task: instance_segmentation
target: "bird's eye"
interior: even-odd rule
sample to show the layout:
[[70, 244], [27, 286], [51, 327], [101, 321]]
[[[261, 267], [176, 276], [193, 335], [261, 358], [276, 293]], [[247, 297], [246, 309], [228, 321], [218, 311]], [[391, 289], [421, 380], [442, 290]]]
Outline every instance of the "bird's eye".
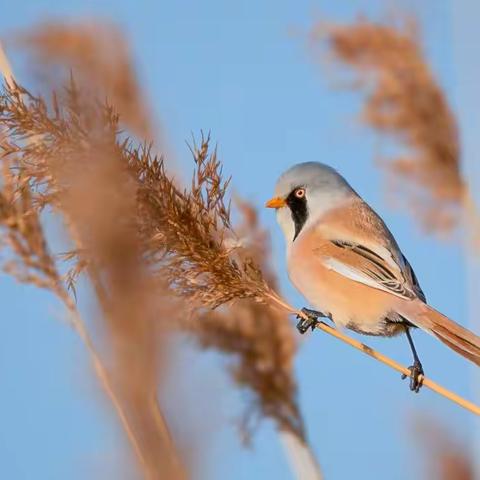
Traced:
[[304, 188], [298, 188], [297, 190], [296, 188], [294, 195], [298, 198], [304, 198], [306, 193]]

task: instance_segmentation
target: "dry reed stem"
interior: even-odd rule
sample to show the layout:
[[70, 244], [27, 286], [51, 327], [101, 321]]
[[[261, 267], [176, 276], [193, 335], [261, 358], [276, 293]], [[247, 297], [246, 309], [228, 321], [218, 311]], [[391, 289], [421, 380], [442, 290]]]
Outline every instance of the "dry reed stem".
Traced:
[[[404, 366], [384, 355], [378, 352], [372, 348], [342, 333], [323, 322], [319, 322], [315, 327], [329, 334], [370, 356], [376, 360], [405, 375], [410, 376], [410, 371]], [[422, 382], [422, 384], [438, 394], [448, 399], [476, 415], [480, 415], [480, 406], [477, 405], [452, 392], [444, 387], [424, 376]], [[272, 291], [268, 296], [272, 302], [278, 305], [290, 313], [301, 317], [307, 319], [304, 313], [295, 309]]]
[[[232, 369], [234, 381], [241, 386], [246, 386], [253, 395], [253, 404], [258, 412], [275, 420], [280, 429], [291, 431], [307, 449], [303, 425], [296, 399], [296, 388], [293, 376], [292, 365], [295, 348], [291, 330], [284, 315], [280, 315], [259, 302], [259, 292], [266, 291], [268, 283], [274, 282], [273, 275], [269, 273], [263, 278], [259, 263], [265, 267], [267, 255], [265, 234], [259, 228], [255, 212], [247, 205], [241, 206], [247, 222], [236, 233], [231, 229], [229, 207], [223, 202], [228, 182], [222, 180], [220, 164], [215, 151], [209, 153], [209, 136], [202, 138], [200, 145], [192, 145], [192, 151], [196, 167], [190, 190], [181, 191], [166, 173], [163, 163], [143, 152], [140, 159], [136, 153], [129, 163], [137, 179], [142, 179], [139, 194], [140, 227], [152, 265], [165, 275], [172, 291], [181, 297], [188, 298], [195, 313], [186, 321], [180, 322], [179, 327], [193, 334], [203, 347], [218, 349], [226, 353], [235, 354], [238, 361]], [[223, 307], [215, 311], [208, 310], [219, 306]]]
[[471, 193], [470, 189], [465, 188], [463, 195], [461, 200], [465, 217], [465, 221], [468, 227], [467, 234], [468, 245], [472, 248], [473, 253], [478, 253], [480, 246], [480, 217], [477, 204]]
[[336, 64], [348, 65], [357, 77], [353, 88], [364, 90], [366, 97], [361, 120], [381, 134], [389, 136], [396, 141], [397, 158], [383, 159], [381, 164], [389, 174], [389, 178], [403, 203], [407, 204], [425, 229], [448, 234], [457, 224], [459, 216], [458, 207], [462, 205], [462, 197], [466, 188], [460, 172], [460, 148], [456, 121], [446, 98], [426, 61], [419, 43], [416, 24], [411, 20], [404, 25], [382, 25], [362, 19], [346, 26], [330, 25], [318, 29], [321, 35], [326, 36], [330, 51]]
[[298, 436], [294, 435], [291, 431], [284, 430], [279, 432], [281, 442], [285, 450], [292, 469], [295, 473], [295, 478], [299, 480], [321, 480], [324, 478], [317, 460], [311, 448], [301, 440]]
[[0, 71], [5, 79], [5, 80], [9, 85], [13, 85], [13, 81], [14, 79], [13, 74], [10, 63], [7, 56], [5, 51], [1, 42], [0, 43]]
[[[136, 178], [140, 178], [142, 186], [139, 193], [141, 228], [150, 257], [154, 262], [160, 258], [161, 272], [165, 272], [171, 289], [178, 295], [189, 299], [195, 314], [179, 324], [180, 329], [193, 333], [203, 347], [218, 349], [226, 353], [235, 354], [237, 360], [232, 369], [233, 381], [246, 388], [253, 394], [253, 405], [260, 414], [273, 418], [280, 429], [291, 432], [303, 446], [303, 451], [309, 449], [296, 399], [296, 389], [292, 366], [295, 348], [292, 332], [285, 316], [273, 311], [261, 302], [263, 294], [275, 280], [266, 267], [267, 252], [265, 233], [259, 227], [255, 212], [246, 203], [241, 206], [246, 222], [234, 233], [230, 222], [230, 209], [223, 200], [229, 181], [222, 181], [221, 166], [215, 150], [209, 153], [209, 137], [204, 136], [198, 146], [193, 144], [192, 151], [197, 169], [194, 173], [190, 190], [181, 191], [167, 174], [162, 163], [145, 155], [141, 161], [135, 156], [130, 162]], [[317, 462], [311, 462], [310, 472], [316, 471], [319, 479], [321, 475]]]
[[102, 361], [95, 348], [92, 340], [87, 330], [84, 322], [80, 316], [69, 295], [62, 293], [64, 303], [66, 305], [70, 315], [69, 319], [73, 327], [83, 342], [89, 354], [96, 375], [99, 381], [117, 413], [118, 417], [123, 428], [144, 471], [148, 473], [148, 463], [140, 443], [123, 406], [116, 394], [108, 373]]

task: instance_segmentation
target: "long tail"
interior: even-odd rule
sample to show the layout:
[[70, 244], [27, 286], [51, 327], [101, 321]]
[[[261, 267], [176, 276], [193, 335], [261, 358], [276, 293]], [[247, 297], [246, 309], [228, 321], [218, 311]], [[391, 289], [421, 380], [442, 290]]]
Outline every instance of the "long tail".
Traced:
[[397, 311], [414, 325], [428, 332], [437, 338], [450, 348], [464, 357], [476, 364], [480, 366], [480, 337], [471, 332], [431, 307], [418, 300], [402, 302]]

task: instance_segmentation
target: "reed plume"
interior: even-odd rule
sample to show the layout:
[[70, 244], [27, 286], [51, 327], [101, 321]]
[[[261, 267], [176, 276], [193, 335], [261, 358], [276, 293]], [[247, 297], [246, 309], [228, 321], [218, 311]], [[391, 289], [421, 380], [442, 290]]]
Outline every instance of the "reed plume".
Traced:
[[2, 186], [0, 192], [0, 226], [2, 233], [0, 240], [0, 245], [3, 250], [2, 267], [5, 272], [13, 276], [22, 283], [29, 283], [41, 288], [49, 289], [58, 296], [63, 296], [61, 276], [56, 267], [55, 261], [48, 248], [38, 212], [32, 205], [32, 196], [27, 188], [19, 188], [19, 185], [25, 185], [25, 179], [14, 170], [19, 169], [14, 157], [2, 162], [1, 168], [2, 176]]
[[139, 84], [129, 46], [124, 33], [111, 23], [95, 21], [59, 22], [48, 21], [14, 36], [12, 43], [28, 55], [30, 74], [35, 76], [50, 90], [59, 90], [68, 80], [68, 75], [73, 74], [80, 89], [99, 99], [106, 98], [109, 103], [114, 105], [122, 121], [130, 131], [142, 138], [150, 138], [153, 134], [152, 117], [147, 100]]
[[415, 433], [419, 444], [426, 454], [426, 465], [427, 471], [426, 478], [434, 478], [440, 480], [475, 480], [475, 470], [474, 459], [470, 456], [466, 445], [453, 438], [452, 432], [438, 422], [424, 418], [419, 420], [415, 426]]
[[234, 300], [248, 298], [263, 301], [269, 289], [260, 269], [249, 255], [239, 258], [240, 248], [235, 245], [236, 234], [232, 228], [230, 218], [230, 208], [225, 199], [229, 180], [223, 180], [220, 163], [216, 151], [209, 153], [209, 137], [204, 137], [200, 146], [192, 145], [192, 151], [196, 169], [189, 189], [181, 189], [173, 178], [167, 174], [163, 160], [152, 155], [148, 147], [132, 148], [126, 145], [125, 152], [129, 168], [138, 182], [139, 229], [144, 240], [145, 250], [151, 259], [154, 266], [160, 258], [161, 273], [174, 292], [194, 305], [201, 305], [208, 308], [215, 308]]
[[[102, 367], [102, 380], [107, 382], [122, 413], [122, 417], [142, 465], [144, 475], [148, 478], [183, 478], [184, 475], [156, 399], [159, 376], [159, 355], [158, 317], [163, 311], [164, 301], [144, 261], [135, 227], [135, 186], [127, 172], [117, 143], [118, 117], [109, 106], [83, 96], [73, 82], [60, 96], [54, 96], [51, 105], [16, 85], [6, 87], [0, 98], [0, 122], [9, 136], [2, 146], [4, 160], [17, 159], [18, 182], [15, 186], [16, 195], [28, 192], [31, 209], [37, 216], [47, 206], [63, 218], [74, 247], [68, 259], [77, 263], [66, 277], [67, 284], [73, 284], [76, 277], [83, 271], [91, 283], [108, 333], [106, 343], [111, 365], [109, 373]], [[62, 298], [73, 309], [72, 299], [62, 289]]]
[[[242, 439], [249, 441], [257, 419], [270, 418], [275, 421], [282, 442], [296, 477], [313, 480], [322, 478], [322, 474], [314, 453], [306, 435], [305, 427], [297, 399], [297, 387], [293, 369], [294, 358], [297, 348], [293, 331], [286, 313], [274, 308], [270, 305], [249, 299], [243, 299], [212, 311], [206, 311], [179, 324], [181, 329], [193, 335], [202, 348], [217, 350], [227, 355], [230, 360], [230, 373], [233, 381], [249, 395], [250, 403], [241, 425]], [[242, 258], [246, 255], [259, 265], [269, 287], [276, 290], [278, 286], [276, 278], [269, 264], [270, 247], [268, 234], [260, 226], [256, 210], [248, 203], [237, 199], [236, 204], [243, 217], [242, 223], [235, 228], [237, 237], [234, 241], [238, 248], [237, 253]]]
[[[238, 301], [221, 309], [201, 313], [199, 317], [184, 323], [180, 326], [192, 333], [203, 348], [213, 349], [235, 356], [230, 370], [234, 382], [249, 391], [252, 398], [252, 407], [248, 412], [246, 419], [256, 416], [273, 418], [278, 424], [279, 428], [289, 430], [305, 442], [305, 429], [296, 399], [297, 389], [293, 371], [293, 362], [296, 349], [294, 334], [287, 315], [262, 303], [246, 299]], [[271, 287], [276, 287], [273, 274], [267, 266], [268, 253], [265, 232], [261, 231], [255, 211], [249, 204], [240, 203], [244, 218], [243, 225], [236, 229], [242, 248], [246, 250], [261, 268]], [[248, 434], [248, 421], [246, 421], [244, 431]]]
[[362, 121], [376, 131], [395, 140], [397, 156], [381, 161], [402, 202], [406, 201], [424, 228], [439, 232], [449, 232], [458, 224], [459, 208], [464, 203], [465, 185], [460, 173], [460, 149], [457, 124], [447, 99], [426, 60], [421, 48], [415, 23], [411, 20], [402, 25], [383, 25], [363, 19], [349, 25], [333, 25], [321, 26], [314, 31], [314, 39], [318, 38], [315, 32], [320, 34], [320, 38], [325, 38], [334, 64], [348, 66], [355, 76], [354, 88], [361, 88], [366, 97], [361, 117]]

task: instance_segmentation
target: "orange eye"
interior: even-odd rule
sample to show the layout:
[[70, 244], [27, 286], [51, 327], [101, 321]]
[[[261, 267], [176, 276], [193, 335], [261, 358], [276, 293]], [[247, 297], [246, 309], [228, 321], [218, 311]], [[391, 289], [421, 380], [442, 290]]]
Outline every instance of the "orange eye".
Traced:
[[304, 198], [306, 193], [304, 188], [300, 188], [295, 191], [295, 196], [298, 198]]

